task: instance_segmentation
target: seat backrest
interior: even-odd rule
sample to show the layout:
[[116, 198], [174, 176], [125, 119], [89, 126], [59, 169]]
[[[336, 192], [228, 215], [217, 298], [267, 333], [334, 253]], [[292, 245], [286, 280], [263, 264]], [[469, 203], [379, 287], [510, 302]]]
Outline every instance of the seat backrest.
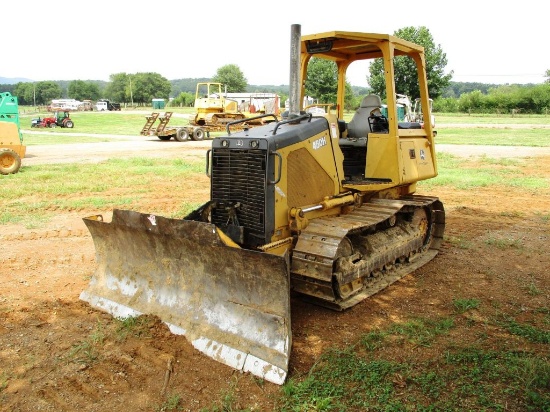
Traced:
[[381, 98], [377, 95], [371, 94], [364, 97], [361, 102], [360, 106], [356, 111], [352, 119], [348, 125], [348, 137], [356, 138], [367, 137], [368, 133], [372, 131], [369, 124], [369, 117], [372, 115], [381, 116]]

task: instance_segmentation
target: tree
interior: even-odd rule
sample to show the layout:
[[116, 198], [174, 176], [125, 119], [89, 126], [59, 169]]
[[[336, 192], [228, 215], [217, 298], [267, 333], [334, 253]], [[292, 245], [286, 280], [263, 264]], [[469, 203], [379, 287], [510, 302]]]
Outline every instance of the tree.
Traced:
[[39, 101], [35, 99], [35, 90], [36, 84], [32, 83], [24, 83], [20, 82], [16, 84], [12, 94], [17, 95], [18, 99], [20, 105], [33, 105]]
[[46, 105], [50, 103], [52, 99], [56, 99], [62, 97], [62, 89], [55, 81], [42, 81], [41, 82], [31, 83], [18, 83], [15, 89], [15, 93], [13, 94], [18, 95], [19, 103], [23, 105], [32, 105], [36, 103], [38, 105]]
[[[309, 62], [307, 72], [307, 76], [305, 84], [305, 93], [310, 96], [315, 98], [321, 103], [336, 103], [337, 89], [337, 67], [335, 62], [328, 60], [312, 57]], [[353, 105], [353, 92], [350, 84], [346, 80], [345, 89], [345, 107], [350, 109]]]
[[187, 78], [185, 79], [179, 79], [170, 81], [172, 87], [171, 92], [171, 97], [176, 97], [180, 95], [180, 93], [193, 93], [193, 100], [196, 91], [196, 87], [197, 83], [202, 83], [212, 81], [208, 78]]
[[69, 83], [68, 88], [68, 96], [77, 100], [96, 100], [100, 97], [100, 93], [99, 88], [97, 84], [91, 82], [87, 82], [80, 80], [74, 80]]
[[544, 77], [546, 77], [545, 83], [550, 83], [550, 69], [547, 69], [545, 73]]
[[[415, 27], [410, 26], [398, 30], [393, 34], [397, 37], [407, 40], [424, 47], [426, 64], [427, 79], [430, 96], [434, 98], [440, 97], [450, 83], [453, 74], [452, 70], [449, 74], [443, 74], [447, 63], [447, 58], [440, 45], [435, 45], [433, 38], [429, 30], [425, 26]], [[400, 93], [405, 94], [413, 98], [420, 97], [419, 88], [417, 82], [417, 77], [416, 66], [413, 60], [407, 56], [398, 56], [394, 58], [394, 66], [396, 90]], [[382, 59], [375, 59], [371, 64], [369, 68], [370, 76], [368, 80], [374, 92], [385, 98], [385, 83], [383, 62]]]
[[305, 93], [310, 96], [316, 99], [321, 103], [336, 103], [337, 85], [337, 71], [336, 64], [332, 61], [312, 57], [309, 62], [307, 70], [307, 76], [305, 84]]
[[164, 77], [157, 73], [148, 72], [146, 73], [140, 73], [132, 74], [122, 73], [112, 74], [110, 77], [110, 82], [106, 88], [106, 94], [108, 98], [114, 101], [127, 103], [130, 102], [150, 104], [153, 98], [163, 98], [168, 99], [171, 89], [171, 83]]
[[110, 82], [105, 89], [105, 93], [107, 98], [113, 101], [118, 102], [127, 102], [126, 95], [126, 88], [129, 82], [128, 74], [124, 73], [118, 73], [110, 75]]
[[238, 66], [234, 64], [229, 64], [218, 68], [215, 76], [212, 79], [213, 82], [221, 83], [225, 85], [228, 93], [238, 93], [245, 92], [247, 87], [247, 80], [242, 72]]
[[188, 92], [181, 92], [179, 95], [170, 102], [170, 106], [175, 107], [189, 107], [193, 105], [195, 98], [195, 94], [192, 94]]
[[[135, 75], [131, 75], [131, 82], [132, 87], [133, 101], [139, 103], [151, 103], [153, 98], [163, 98], [168, 100], [171, 89], [171, 83], [164, 77], [157, 73], [148, 72], [146, 73], [136, 73]], [[126, 101], [130, 101], [130, 90], [128, 86], [126, 94]], [[130, 85], [129, 80], [127, 85]]]

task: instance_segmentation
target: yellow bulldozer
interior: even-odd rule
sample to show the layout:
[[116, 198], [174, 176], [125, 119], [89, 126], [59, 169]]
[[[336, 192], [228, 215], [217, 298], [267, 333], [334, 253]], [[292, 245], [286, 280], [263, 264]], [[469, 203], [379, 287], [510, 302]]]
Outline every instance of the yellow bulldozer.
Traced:
[[230, 123], [241, 120], [246, 120], [246, 124], [241, 123], [242, 128], [259, 125], [268, 122], [279, 120], [279, 111], [278, 102], [268, 101], [274, 109], [270, 116], [257, 116], [257, 114], [266, 114], [265, 107], [259, 109], [253, 112], [250, 111], [252, 105], [246, 104], [246, 108], [242, 108], [238, 101], [228, 97], [228, 93], [224, 90], [225, 86], [221, 83], [211, 82], [197, 83], [195, 97], [194, 105], [196, 113], [191, 124], [194, 126], [210, 127], [215, 128], [224, 127]]
[[193, 120], [193, 124], [201, 126], [223, 126], [232, 121], [245, 119], [245, 115], [239, 111], [238, 102], [234, 100], [226, 98], [226, 94], [223, 88], [223, 84], [214, 82], [207, 82], [203, 83], [197, 83], [196, 88], [195, 100], [194, 105], [196, 112], [195, 116]]
[[12, 96], [10, 92], [0, 92], [0, 174], [5, 175], [16, 173], [20, 170], [21, 164], [21, 159], [25, 158], [26, 147], [23, 143], [23, 139], [20, 127], [18, 105], [18, 100], [16, 96]]
[[[291, 352], [291, 298], [299, 297], [334, 310], [346, 310], [435, 258], [443, 238], [446, 213], [438, 197], [415, 195], [417, 182], [437, 176], [434, 131], [430, 123], [398, 122], [393, 61], [398, 56], [409, 58], [416, 65], [423, 113], [430, 113], [423, 47], [390, 35], [339, 31], [301, 36], [300, 25], [291, 25], [289, 110], [282, 120], [234, 133], [230, 131], [212, 140], [212, 148], [206, 153], [206, 172], [211, 180], [209, 201], [181, 220], [127, 210], [114, 210], [110, 223], [98, 215], [84, 218], [95, 244], [98, 268], [80, 297], [94, 307], [121, 318], [143, 314], [158, 315], [175, 334], [184, 334], [194, 347], [220, 362], [280, 385], [286, 380]], [[345, 71], [356, 60], [383, 58], [388, 115], [382, 116], [380, 96], [367, 95], [349, 122], [344, 120]], [[301, 108], [308, 63], [312, 57], [334, 61], [338, 76], [337, 98], [327, 113], [315, 115]]]

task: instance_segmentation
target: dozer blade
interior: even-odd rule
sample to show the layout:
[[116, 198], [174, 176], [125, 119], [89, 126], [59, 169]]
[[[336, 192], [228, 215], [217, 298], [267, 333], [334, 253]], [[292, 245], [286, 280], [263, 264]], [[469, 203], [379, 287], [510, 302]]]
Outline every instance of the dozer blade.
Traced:
[[227, 246], [220, 237], [214, 225], [190, 220], [171, 219], [131, 211], [115, 210], [111, 223], [103, 222], [101, 216], [92, 216], [84, 219], [95, 244], [98, 267], [87, 288], [79, 297], [94, 307], [107, 312], [118, 318], [149, 314], [156, 315], [169, 326], [172, 333], [185, 335], [194, 347], [214, 359], [236, 369], [251, 373], [277, 384], [283, 384], [287, 374], [291, 343], [289, 275], [289, 258]]

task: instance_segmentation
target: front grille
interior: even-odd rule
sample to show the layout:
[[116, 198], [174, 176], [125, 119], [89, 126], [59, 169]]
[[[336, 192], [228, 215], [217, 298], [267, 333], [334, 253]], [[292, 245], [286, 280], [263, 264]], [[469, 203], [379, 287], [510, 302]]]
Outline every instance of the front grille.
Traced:
[[255, 244], [263, 242], [265, 238], [265, 203], [266, 181], [266, 168], [267, 158], [266, 151], [260, 150], [246, 150], [224, 149], [217, 148], [212, 151], [212, 173], [211, 177], [212, 191], [211, 198], [222, 206], [212, 210], [212, 223], [223, 227], [229, 223], [229, 214], [225, 207], [239, 203], [241, 207], [237, 208], [237, 217], [240, 226], [244, 226], [245, 242]]

